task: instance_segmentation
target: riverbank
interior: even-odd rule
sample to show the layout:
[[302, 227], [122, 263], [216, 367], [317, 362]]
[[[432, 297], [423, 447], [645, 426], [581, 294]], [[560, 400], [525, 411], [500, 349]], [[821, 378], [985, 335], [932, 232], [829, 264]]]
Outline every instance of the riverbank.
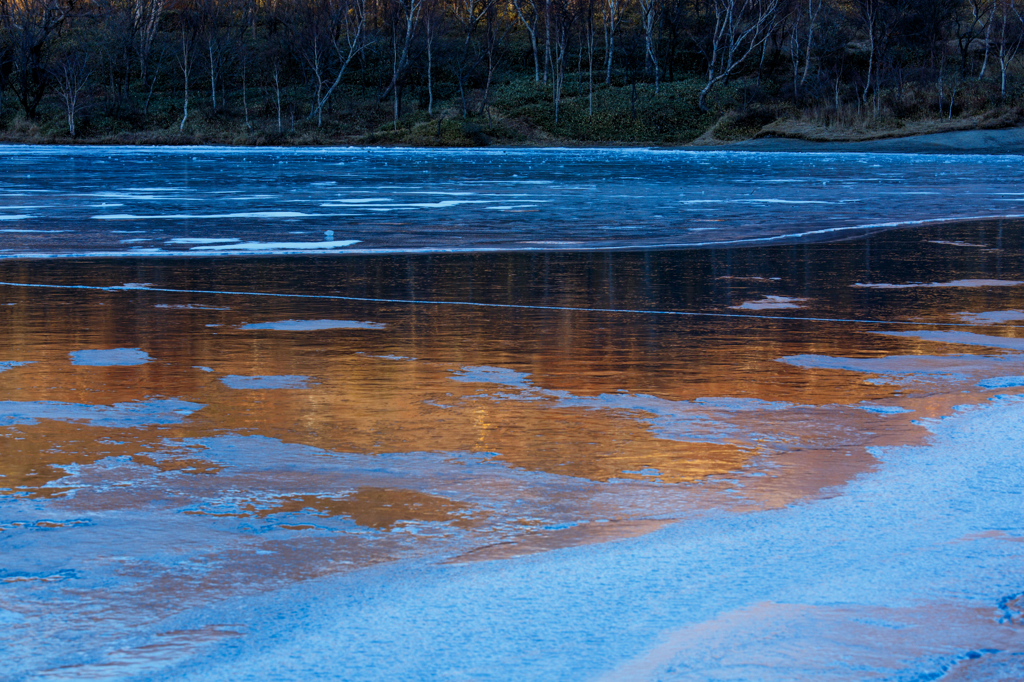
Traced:
[[[673, 145], [630, 145], [622, 143], [583, 143], [550, 137], [514, 142], [503, 141], [497, 146], [519, 148], [571, 148], [575, 147], [614, 148], [633, 146], [647, 146], [706, 151], [741, 151], [795, 153], [801, 152], [820, 153], [849, 152], [853, 153], [964, 154], [1024, 154], [1024, 127], [991, 129], [955, 130], [945, 132], [899, 135], [897, 130], [885, 132], [887, 136], [873, 139], [830, 140], [784, 136], [769, 132], [759, 137], [733, 141], [724, 141], [705, 136], [691, 144]], [[370, 143], [358, 137], [330, 141], [318, 138], [291, 141], [286, 139], [260, 140], [219, 137], [209, 139], [188, 135], [129, 134], [94, 139], [76, 140], [66, 139], [44, 140], [29, 136], [0, 134], [0, 143], [39, 146], [69, 145], [80, 146], [250, 146], [259, 147], [271, 145], [289, 147], [346, 147], [355, 146], [443, 148], [462, 147], [469, 145], [394, 144], [384, 141]], [[490, 146], [490, 139], [478, 146]]]

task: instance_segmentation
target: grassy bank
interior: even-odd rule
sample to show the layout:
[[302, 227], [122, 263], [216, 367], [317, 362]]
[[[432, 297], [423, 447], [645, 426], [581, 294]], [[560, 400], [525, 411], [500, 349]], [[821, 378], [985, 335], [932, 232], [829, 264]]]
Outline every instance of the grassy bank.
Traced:
[[499, 83], [488, 92], [486, 104], [481, 90], [469, 92], [466, 113], [460, 96], [441, 87], [429, 104], [426, 88], [410, 88], [402, 95], [400, 115], [396, 118], [393, 99], [378, 100], [377, 90], [350, 85], [333, 99], [319, 122], [310, 115], [308, 98], [303, 91], [283, 91], [280, 106], [275, 94], [259, 88], [221, 92], [215, 107], [209, 94], [191, 94], [187, 121], [182, 125], [184, 99], [182, 93], [157, 92], [146, 103], [142, 96], [130, 96], [117, 104], [89, 100], [75, 112], [76, 136], [70, 136], [66, 110], [56, 98], [44, 102], [35, 121], [27, 119], [7, 100], [0, 118], [0, 140], [13, 143], [52, 144], [317, 146], [356, 145], [438, 146], [442, 147], [588, 145], [719, 145], [766, 137], [787, 138], [819, 142], [854, 142], [955, 131], [1006, 128], [1024, 124], [1024, 108], [1015, 104], [1017, 97], [995, 106], [980, 98], [973, 105], [967, 92], [954, 111], [929, 111], [921, 102], [906, 104], [916, 96], [900, 93], [904, 106], [892, 106], [896, 93], [889, 93], [884, 106], [876, 102], [802, 108], [772, 97], [773, 84], [740, 79], [715, 91], [710, 112], [699, 109], [698, 98], [703, 81], [692, 79], [660, 84], [657, 89], [650, 83], [610, 86], [566, 78], [556, 120], [551, 86], [526, 77]]

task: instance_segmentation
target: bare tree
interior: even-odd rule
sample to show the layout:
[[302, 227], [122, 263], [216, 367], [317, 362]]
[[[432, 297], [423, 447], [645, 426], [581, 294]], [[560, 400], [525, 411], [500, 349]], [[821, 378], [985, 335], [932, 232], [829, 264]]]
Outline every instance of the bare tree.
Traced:
[[513, 0], [513, 5], [521, 22], [526, 30], [529, 36], [535, 71], [535, 82], [540, 82], [540, 61], [537, 37], [538, 24], [543, 12], [544, 0]]
[[565, 59], [568, 53], [571, 28], [577, 17], [578, 7], [574, 0], [553, 0], [549, 5], [553, 31], [554, 43], [552, 77], [554, 112], [554, 123], [558, 123], [560, 115], [560, 105], [565, 73]]
[[[166, 0], [134, 0], [132, 16], [134, 28], [138, 43], [137, 52], [139, 63], [140, 75], [143, 87], [150, 87], [150, 93], [153, 86], [150, 82], [151, 77], [154, 81], [157, 75], [149, 70], [153, 44], [160, 26], [160, 21], [164, 11]], [[148, 110], [148, 97], [146, 110]], [[161, 60], [157, 60], [159, 65]]]
[[476, 49], [476, 35], [478, 27], [484, 20], [490, 10], [494, 0], [453, 0], [451, 6], [452, 14], [459, 27], [462, 47], [457, 53], [453, 53], [451, 64], [453, 74], [457, 80], [464, 118], [468, 117], [469, 110], [466, 92], [466, 86], [469, 79], [479, 65], [483, 58], [483, 53]]
[[183, 74], [184, 86], [183, 116], [179, 126], [179, 131], [184, 131], [185, 125], [188, 119], [190, 77], [194, 66], [194, 41], [187, 28], [184, 25], [181, 30], [181, 41], [180, 50], [177, 55], [177, 59], [179, 67]]
[[655, 31], [659, 5], [657, 0], [637, 0], [640, 10], [640, 18], [644, 36], [645, 54], [645, 68], [653, 72], [655, 83], [655, 93], [659, 93], [660, 83], [660, 72], [655, 44]]
[[388, 85], [380, 95], [378, 100], [383, 100], [390, 93], [395, 93], [395, 106], [398, 107], [397, 90], [400, 79], [404, 76], [409, 63], [409, 57], [410, 45], [418, 28], [419, 21], [423, 0], [396, 0], [392, 15], [392, 44], [393, 48], [392, 77]]
[[445, 16], [440, 0], [426, 0], [423, 13], [424, 17], [423, 21], [424, 25], [426, 47], [427, 65], [428, 111], [428, 115], [433, 116], [434, 93], [433, 88], [433, 66], [435, 49], [434, 45], [439, 32], [443, 32]]
[[7, 79], [25, 113], [32, 119], [37, 118], [38, 108], [50, 85], [52, 50], [55, 40], [72, 18], [77, 8], [74, 0], [0, 0], [0, 26], [6, 39], [6, 50], [9, 56], [7, 68], [11, 72]]
[[615, 37], [626, 0], [602, 0], [602, 18], [605, 47], [606, 73], [605, 84], [610, 86], [612, 77], [613, 61], [615, 50]]
[[957, 7], [953, 17], [957, 41], [961, 58], [961, 78], [967, 78], [970, 62], [971, 48], [975, 41], [982, 38], [990, 29], [993, 4], [992, 0], [967, 0]]
[[75, 124], [76, 116], [79, 105], [79, 98], [89, 81], [90, 73], [85, 55], [79, 52], [65, 54], [52, 69], [56, 90], [64, 106], [70, 136], [74, 138], [76, 134]]
[[818, 18], [823, 4], [823, 0], [807, 0], [806, 24], [807, 30], [807, 36], [805, 42], [805, 56], [803, 72], [800, 82], [801, 87], [805, 84], [810, 71], [813, 51], [813, 46], [815, 30]]
[[316, 103], [314, 109], [307, 118], [312, 118], [314, 114], [319, 118], [324, 106], [344, 77], [347, 70], [353, 59], [372, 43], [366, 39], [365, 33], [367, 17], [366, 0], [328, 0], [330, 26], [332, 39], [332, 45], [339, 62], [338, 72], [330, 86]]
[[710, 7], [712, 14], [712, 29], [707, 39], [699, 43], [707, 63], [707, 82], [699, 96], [698, 103], [701, 110], [708, 111], [707, 98], [714, 86], [732, 76], [754, 52], [760, 48], [770, 36], [776, 23], [779, 0], [711, 0]]
[[1018, 52], [1024, 39], [1024, 16], [1016, 5], [1016, 0], [999, 0], [997, 8], [999, 28], [997, 55], [1000, 66], [1000, 97], [1005, 100], [1006, 90], [1007, 68]]

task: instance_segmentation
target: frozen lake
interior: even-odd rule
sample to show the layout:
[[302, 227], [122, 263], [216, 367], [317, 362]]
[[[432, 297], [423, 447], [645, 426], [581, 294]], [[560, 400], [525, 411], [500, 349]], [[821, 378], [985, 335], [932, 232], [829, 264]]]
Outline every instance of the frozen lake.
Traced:
[[49, 147], [0, 146], [0, 257], [79, 255], [132, 255], [344, 252], [353, 253], [579, 249], [607, 249], [743, 243], [802, 236], [817, 239], [835, 237], [835, 233], [924, 221], [1024, 215], [1024, 168], [1017, 157], [859, 154], [778, 154], [635, 149], [536, 150], [300, 149]]
[[[21, 149], [2, 167], [5, 197], [0, 268], [0, 650], [8, 654], [3, 680], [577, 680], [952, 680], [1022, 678], [1024, 611], [1021, 437], [1024, 427], [1024, 225], [1019, 160], [994, 157], [720, 154], [657, 151], [143, 150]], [[701, 249], [638, 248], [681, 238], [704, 241]], [[916, 224], [799, 234], [914, 219]]]

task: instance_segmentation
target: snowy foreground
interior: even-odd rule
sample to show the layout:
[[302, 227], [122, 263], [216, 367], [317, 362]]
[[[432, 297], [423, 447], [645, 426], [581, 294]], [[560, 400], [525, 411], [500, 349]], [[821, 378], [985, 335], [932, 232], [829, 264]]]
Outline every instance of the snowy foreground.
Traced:
[[[932, 445], [878, 451], [884, 466], [825, 499], [784, 509], [740, 515], [713, 515], [673, 525], [644, 537], [500, 562], [422, 567], [394, 565], [188, 612], [164, 626], [197, 631], [217, 625], [245, 635], [211, 640], [186, 651], [193, 659], [155, 675], [153, 679], [225, 680], [322, 679], [564, 680], [569, 679], [776, 680], [935, 679], [951, 670], [949, 679], [1019, 679], [1024, 673], [1020, 568], [1024, 553], [1024, 518], [1021, 514], [1023, 401], [995, 396], [990, 403], [928, 425], [935, 435]], [[135, 654], [141, 673], [146, 660]]]

